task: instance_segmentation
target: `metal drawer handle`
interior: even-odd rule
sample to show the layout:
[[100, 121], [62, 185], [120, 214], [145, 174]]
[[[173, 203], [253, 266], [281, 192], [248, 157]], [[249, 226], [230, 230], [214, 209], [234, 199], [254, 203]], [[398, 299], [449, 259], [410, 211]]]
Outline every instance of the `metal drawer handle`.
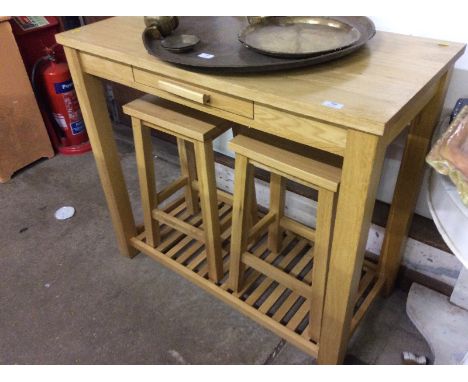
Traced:
[[158, 82], [158, 87], [162, 90], [164, 90], [173, 94], [193, 101], [201, 104], [205, 104], [209, 103], [210, 95], [188, 89], [176, 84], [160, 80]]

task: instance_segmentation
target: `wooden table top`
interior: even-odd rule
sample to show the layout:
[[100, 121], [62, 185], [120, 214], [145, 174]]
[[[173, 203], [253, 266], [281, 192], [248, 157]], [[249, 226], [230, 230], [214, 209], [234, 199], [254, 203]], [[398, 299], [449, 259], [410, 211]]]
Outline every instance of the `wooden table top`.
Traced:
[[[386, 129], [398, 120], [425, 89], [433, 85], [464, 52], [465, 44], [430, 39], [378, 31], [375, 37], [360, 51], [339, 60], [307, 68], [261, 74], [246, 74], [226, 75], [197, 73], [176, 67], [148, 54], [143, 45], [141, 36], [144, 26], [143, 17], [115, 17], [56, 35], [57, 41], [65, 46], [137, 67], [242, 98], [258, 103], [350, 128], [383, 136]], [[341, 110], [323, 105], [327, 101], [342, 104]]]

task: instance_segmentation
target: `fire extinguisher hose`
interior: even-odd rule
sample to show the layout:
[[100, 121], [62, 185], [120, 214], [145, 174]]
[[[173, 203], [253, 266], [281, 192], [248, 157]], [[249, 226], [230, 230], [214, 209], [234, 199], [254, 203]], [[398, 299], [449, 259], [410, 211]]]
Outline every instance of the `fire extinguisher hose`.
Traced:
[[[51, 54], [46, 54], [48, 55], [43, 56], [36, 60], [33, 66], [30, 80], [32, 85], [33, 91], [36, 97], [37, 102], [39, 103], [49, 116], [53, 116], [49, 105], [42, 99], [42, 95], [38, 86], [37, 81], [37, 72], [42, 64], [51, 60], [52, 60]], [[52, 122], [53, 127], [58, 137], [64, 137], [64, 134], [58, 126], [53, 122], [55, 118], [50, 118]], [[53, 48], [58, 44], [56, 44], [50, 48], [50, 51], [53, 51]]]

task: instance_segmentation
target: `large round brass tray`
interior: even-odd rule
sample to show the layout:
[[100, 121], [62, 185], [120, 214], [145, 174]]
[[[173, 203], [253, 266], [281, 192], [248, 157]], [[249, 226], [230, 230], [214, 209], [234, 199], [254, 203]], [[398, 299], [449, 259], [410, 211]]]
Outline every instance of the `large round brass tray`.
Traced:
[[276, 16], [274, 17], [251, 17], [251, 25], [247, 26], [239, 35], [239, 39], [245, 46], [258, 52], [276, 57], [293, 58], [302, 58], [319, 55], [349, 47], [357, 42], [361, 35], [360, 31], [352, 25], [338, 18], [322, 16]]
[[351, 53], [364, 46], [369, 39], [375, 34], [375, 27], [371, 20], [366, 17], [336, 17], [332, 18], [353, 27], [360, 33], [357, 41], [341, 49], [323, 52], [309, 57], [294, 58], [274, 57], [259, 53], [250, 48], [246, 48], [238, 39], [239, 33], [249, 26], [246, 17], [180, 17], [179, 26], [172, 35], [185, 34], [192, 34], [199, 37], [200, 41], [193, 50], [182, 53], [176, 53], [168, 51], [161, 46], [161, 41], [150, 37], [150, 35], [143, 35], [143, 41], [148, 52], [162, 60], [191, 70], [228, 73], [233, 72], [262, 72], [302, 67], [322, 63], [342, 57]]

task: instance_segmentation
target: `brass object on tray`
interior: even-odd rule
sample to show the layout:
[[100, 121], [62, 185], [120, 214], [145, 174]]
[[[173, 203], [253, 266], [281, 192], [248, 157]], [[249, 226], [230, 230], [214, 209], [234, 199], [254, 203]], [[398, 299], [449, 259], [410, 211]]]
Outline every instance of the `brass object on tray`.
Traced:
[[179, 53], [186, 52], [194, 48], [200, 41], [198, 37], [194, 35], [183, 34], [181, 35], [175, 35], [169, 36], [161, 40], [161, 46], [166, 49], [172, 52]]
[[164, 37], [168, 36], [179, 26], [179, 21], [177, 16], [144, 16], [144, 20], [146, 27], [145, 32], [144, 30], [143, 35], [147, 35], [155, 39], [160, 39]]
[[269, 17], [249, 16], [248, 20], [249, 24], [238, 36], [239, 40], [247, 47], [260, 53], [276, 57], [292, 58], [307, 57], [318, 55], [348, 47], [356, 43], [361, 37], [360, 31], [352, 25], [333, 17], [317, 16], [275, 16]]

